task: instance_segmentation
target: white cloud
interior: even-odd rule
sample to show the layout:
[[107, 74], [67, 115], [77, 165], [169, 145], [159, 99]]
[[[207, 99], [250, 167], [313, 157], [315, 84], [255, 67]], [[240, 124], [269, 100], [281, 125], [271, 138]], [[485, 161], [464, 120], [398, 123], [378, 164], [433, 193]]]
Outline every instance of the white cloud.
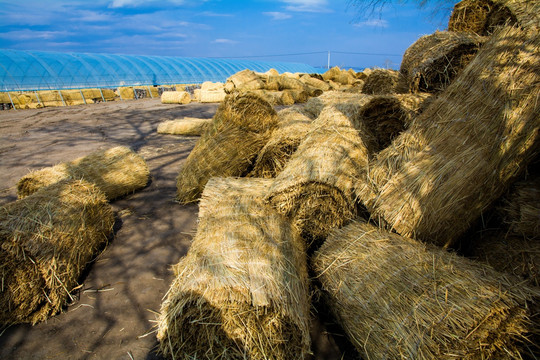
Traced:
[[281, 12], [263, 12], [263, 14], [269, 16], [274, 20], [282, 20], [291, 18], [292, 16], [289, 14]]
[[0, 38], [4, 38], [12, 40], [18, 40], [18, 41], [35, 39], [48, 40], [54, 39], [59, 37], [63, 37], [72, 35], [71, 33], [64, 31], [35, 31], [27, 29], [23, 30], [18, 30], [2, 33], [0, 33]]
[[291, 11], [304, 12], [326, 12], [331, 11], [327, 8], [328, 2], [327, 0], [280, 0], [287, 4], [286, 9]]
[[352, 26], [359, 27], [381, 27], [385, 28], [389, 26], [388, 21], [383, 19], [370, 19], [368, 20], [356, 23]]
[[216, 39], [212, 41], [212, 43], [223, 44], [235, 44], [238, 42], [230, 39], [226, 39], [220, 38], [221, 39]]
[[146, 5], [149, 3], [160, 1], [160, 4], [165, 3], [169, 3], [173, 5], [181, 5], [185, 3], [185, 0], [166, 0], [164, 1], [160, 0], [113, 0], [109, 7], [113, 8], [130, 7], [136, 7], [142, 5]]

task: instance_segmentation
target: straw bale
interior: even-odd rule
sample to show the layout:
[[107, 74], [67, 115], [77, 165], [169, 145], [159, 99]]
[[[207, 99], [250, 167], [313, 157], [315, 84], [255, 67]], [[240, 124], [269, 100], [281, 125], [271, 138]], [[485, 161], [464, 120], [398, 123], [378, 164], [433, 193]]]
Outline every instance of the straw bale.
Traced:
[[310, 97], [307, 91], [303, 90], [285, 90], [282, 92], [290, 94], [294, 101], [294, 103], [305, 103]]
[[200, 102], [201, 98], [201, 89], [196, 89], [193, 91], [192, 100], [192, 101], [199, 102]]
[[406, 92], [401, 88], [403, 87], [402, 83], [403, 83], [402, 77], [398, 71], [387, 69], [374, 69], [365, 80], [362, 91], [366, 94], [372, 94], [377, 95], [397, 93], [402, 92]]
[[133, 87], [118, 87], [116, 91], [119, 96], [124, 100], [129, 99], [134, 99], [134, 91]]
[[528, 179], [523, 180], [513, 184], [511, 192], [504, 197], [502, 206], [499, 211], [503, 214], [504, 220], [509, 226], [512, 232], [519, 234], [527, 238], [540, 238], [540, 175], [536, 174]]
[[304, 104], [304, 110], [310, 114], [313, 118], [317, 118], [326, 106], [333, 105], [338, 108], [338, 110], [342, 112], [352, 119], [359, 119], [359, 114], [362, 107], [373, 97], [370, 95], [337, 91], [328, 91], [317, 97], [311, 98]]
[[327, 91], [330, 90], [330, 86], [324, 81], [306, 74], [299, 79], [299, 80], [303, 82], [305, 84], [312, 87], [323, 91]]
[[262, 198], [273, 180], [261, 179], [212, 178], [205, 187], [200, 204], [198, 228], [189, 252], [174, 268], [175, 278], [162, 305], [158, 326], [159, 351], [169, 358], [242, 359], [303, 359], [308, 357], [310, 344], [309, 329], [309, 308], [305, 244], [288, 220], [264, 204]]
[[279, 75], [279, 73], [276, 69], [272, 68], [270, 69], [266, 72], [265, 73], [265, 74], [270, 75]]
[[145, 160], [126, 146], [118, 146], [108, 149], [94, 152], [88, 155], [74, 160], [31, 172], [20, 179], [17, 185], [17, 191], [19, 198], [26, 197], [41, 188], [49, 186], [65, 179], [83, 179], [98, 186], [100, 190], [104, 192], [108, 199], [112, 200], [131, 193], [146, 186], [149, 180], [149, 171]]
[[437, 31], [435, 33], [421, 37], [405, 51], [401, 65], [400, 72], [408, 86], [409, 91], [414, 92], [436, 92], [444, 90], [452, 81], [472, 59], [477, 52], [480, 46], [485, 42], [485, 38], [479, 36], [474, 34], [443, 31]]
[[11, 104], [12, 101], [15, 107], [16, 108], [23, 109], [27, 109], [32, 107], [32, 103], [35, 98], [35, 94], [33, 98], [28, 94], [13, 92], [0, 92], [0, 103], [7, 104]]
[[432, 94], [422, 93], [417, 94], [406, 94], [380, 95], [374, 96], [361, 108], [360, 115], [365, 125], [370, 132], [375, 135], [377, 144], [374, 151], [379, 151], [388, 147], [394, 138], [404, 131], [423, 108], [424, 102], [432, 98]]
[[[105, 101], [113, 101], [117, 96], [112, 89], [83, 89], [82, 92], [86, 100], [87, 99], [91, 99], [95, 101], [101, 101], [105, 98]], [[156, 93], [152, 92], [152, 94], [156, 97], [158, 97], [157, 91], [156, 87], [151, 89], [156, 89]], [[103, 93], [103, 98], [102, 96]]]
[[282, 91], [260, 90], [251, 90], [244, 93], [249, 94], [247, 93], [253, 94], [262, 98], [270, 104], [274, 106], [277, 105], [294, 105], [295, 101], [293, 94], [287, 91]]
[[510, 25], [518, 25], [526, 28], [531, 27], [538, 28], [540, 21], [540, 3], [533, 0], [463, 0], [455, 5], [449, 20], [448, 29], [449, 31], [474, 33], [480, 35], [490, 35], [495, 32], [497, 27], [507, 24]]
[[[389, 158], [378, 156], [377, 162], [382, 163], [381, 176], [367, 175], [377, 188], [377, 198], [371, 207], [367, 204], [375, 218], [382, 218], [395, 230], [402, 235], [434, 242], [442, 246], [450, 246], [506, 189], [538, 151], [540, 106], [537, 100], [540, 95], [540, 37], [537, 31], [524, 31], [508, 27], [493, 35], [469, 65], [440, 96], [431, 103], [422, 114], [415, 119], [409, 128], [394, 140]], [[378, 167], [372, 164], [369, 172]]]
[[276, 177], [266, 197], [267, 201], [281, 213], [289, 217], [305, 238], [316, 248], [321, 243], [332, 228], [341, 226], [354, 216], [356, 211], [353, 199], [353, 185], [360, 169], [367, 165], [370, 152], [369, 145], [371, 140], [361, 123], [349, 118], [335, 106], [327, 106], [313, 122], [310, 131], [282, 170]]
[[[260, 76], [253, 71], [248, 69], [245, 69], [229, 77], [227, 80], [228, 83], [232, 83], [232, 90], [244, 91], [253, 90], [264, 89], [264, 83]], [[226, 86], [226, 91], [232, 92], [231, 85]]]
[[213, 103], [222, 102], [225, 98], [227, 94], [226, 94], [224, 89], [222, 88], [223, 89], [213, 90], [207, 90], [201, 89], [199, 95], [200, 96], [199, 101], [202, 103]]
[[[166, 104], [189, 104], [191, 101], [191, 96], [188, 92], [184, 91], [166, 91], [162, 93], [161, 98], [161, 103]], [[202, 90], [201, 92], [201, 97], [202, 95]]]
[[177, 119], [165, 121], [160, 123], [157, 128], [157, 132], [161, 134], [168, 134], [190, 136], [199, 136], [212, 124], [212, 119], [206, 119], [186, 117], [182, 119]]
[[242, 176], [248, 173], [257, 155], [268, 140], [272, 131], [277, 125], [277, 116], [275, 110], [267, 101], [253, 93], [236, 93], [227, 96], [218, 108], [209, 128], [203, 133], [183, 165], [177, 178], [177, 200], [181, 203], [187, 203], [197, 201], [208, 180], [215, 176]]
[[81, 273], [103, 247], [112, 233], [114, 221], [114, 214], [105, 196], [95, 185], [79, 180], [64, 180], [41, 190], [25, 198], [0, 207], [0, 276], [2, 276], [2, 288], [0, 292], [0, 324], [5, 325], [24, 322], [36, 323], [44, 320], [60, 311], [72, 297], [70, 293], [77, 287]]
[[206, 81], [201, 84], [201, 90], [222, 90], [224, 87], [224, 83], [218, 82], [214, 82]]
[[539, 325], [528, 321], [528, 302], [538, 298], [538, 290], [533, 290], [481, 263], [477, 263], [435, 247], [429, 247], [419, 242], [382, 230], [363, 222], [354, 222], [344, 228], [333, 231], [325, 243], [312, 259], [312, 266], [321, 284], [328, 306], [362, 356], [369, 359], [521, 359], [520, 347], [530, 332], [536, 332]]
[[277, 128], [273, 131], [269, 140], [259, 153], [250, 176], [262, 178], [274, 178], [284, 167], [301, 142], [306, 136], [309, 131], [313, 119], [310, 114], [306, 112], [301, 108], [294, 107], [283, 109], [277, 113], [279, 123]]

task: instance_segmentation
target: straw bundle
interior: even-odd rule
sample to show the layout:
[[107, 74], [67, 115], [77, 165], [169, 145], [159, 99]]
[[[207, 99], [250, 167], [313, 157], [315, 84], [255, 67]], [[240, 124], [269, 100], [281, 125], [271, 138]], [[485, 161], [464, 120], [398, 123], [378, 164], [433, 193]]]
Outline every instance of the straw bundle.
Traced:
[[463, 0], [455, 5], [449, 20], [448, 29], [449, 31], [474, 33], [480, 35], [491, 35], [498, 27], [506, 24], [511, 25], [518, 25], [524, 27], [538, 27], [540, 23], [540, 5], [537, 1], [525, 0]]
[[189, 252], [174, 268], [176, 277], [162, 305], [158, 328], [159, 350], [168, 358], [242, 359], [305, 359], [309, 352], [309, 308], [307, 288], [307, 271], [305, 245], [288, 221], [263, 203], [262, 197], [272, 181], [264, 179], [213, 178], [208, 183], [203, 193], [200, 205], [198, 228]]
[[434, 247], [427, 247], [423, 244], [376, 228], [366, 223], [354, 222], [344, 228], [333, 231], [325, 243], [312, 259], [312, 265], [321, 284], [330, 309], [340, 323], [359, 352], [367, 359], [520, 359], [519, 342], [524, 341], [528, 331], [537, 330], [538, 325], [528, 324], [527, 301], [537, 294], [490, 268]]
[[95, 185], [82, 181], [70, 181], [61, 182], [40, 190], [24, 199], [0, 207], [0, 274], [2, 278], [2, 286], [0, 294], [0, 323], [6, 325], [23, 322], [36, 323], [58, 313], [71, 297], [70, 293], [77, 285], [77, 281], [83, 270], [111, 235], [114, 222], [113, 212], [104, 195]]
[[380, 95], [372, 97], [361, 109], [360, 116], [367, 129], [376, 136], [376, 146], [375, 151], [379, 151], [386, 148], [392, 141], [395, 137], [405, 130], [416, 116], [420, 113], [424, 106], [424, 102], [431, 99], [432, 95], [425, 93], [417, 94]]
[[119, 96], [124, 100], [129, 99], [134, 99], [134, 95], [135, 96], [133, 87], [118, 87], [116, 91]]
[[[113, 90], [109, 89], [83, 89], [82, 92], [85, 98], [87, 99], [91, 99], [95, 101], [103, 101], [103, 99], [106, 101], [110, 101], [114, 100], [117, 95], [115, 94]], [[157, 97], [159, 95], [153, 95]]]
[[281, 213], [289, 217], [299, 229], [304, 237], [312, 242], [314, 247], [318, 246], [332, 228], [340, 226], [355, 215], [355, 208], [352, 196], [352, 189], [359, 169], [367, 165], [368, 160], [370, 139], [359, 123], [349, 118], [334, 106], [327, 106], [313, 123], [309, 132], [282, 171], [277, 176], [266, 197], [267, 201]]
[[225, 93], [224, 89], [214, 90], [202, 90], [201, 88], [199, 95], [199, 101], [202, 103], [215, 103], [222, 102], [225, 98], [227, 94]]
[[305, 73], [299, 80], [303, 82], [305, 84], [309, 86], [323, 91], [327, 91], [330, 90], [330, 86], [324, 81], [306, 74]]
[[317, 97], [308, 99], [304, 106], [304, 110], [314, 118], [318, 117], [323, 109], [327, 106], [332, 105], [336, 106], [339, 110], [351, 118], [358, 118], [358, 115], [362, 107], [371, 99], [371, 95], [353, 93], [349, 93], [338, 91], [328, 91]]
[[287, 108], [278, 112], [278, 127], [273, 131], [269, 140], [259, 153], [250, 176], [262, 178], [271, 178], [276, 176], [284, 167], [301, 142], [306, 136], [309, 131], [313, 119], [304, 111], [300, 108]]
[[376, 184], [378, 195], [371, 209], [374, 216], [382, 218], [400, 234], [434, 242], [442, 246], [450, 246], [486, 208], [499, 198], [511, 182], [534, 156], [538, 140], [540, 108], [537, 100], [540, 95], [540, 37], [537, 31], [523, 31], [511, 28], [505, 28], [490, 39], [466, 69], [413, 123], [410, 128], [395, 139], [396, 148], [390, 158], [378, 157], [378, 162], [383, 164], [380, 176], [372, 176], [371, 171], [378, 166], [370, 166], [368, 177]]
[[83, 179], [98, 186], [100, 190], [104, 192], [108, 199], [112, 200], [131, 193], [147, 185], [149, 178], [149, 171], [145, 160], [126, 146], [119, 146], [105, 150], [97, 151], [88, 155], [69, 162], [61, 163], [52, 167], [45, 168], [31, 172], [20, 179], [17, 185], [17, 192], [20, 199], [35, 192], [39, 189], [53, 184], [65, 179]]
[[187, 158], [177, 178], [177, 200], [182, 203], [196, 202], [208, 180], [215, 176], [242, 176], [249, 172], [251, 166], [257, 155], [268, 140], [271, 132], [277, 125], [277, 118], [275, 110], [267, 101], [252, 93], [228, 95], [218, 108], [211, 125], [203, 134]]
[[191, 96], [188, 92], [184, 91], [166, 91], [162, 93], [161, 98], [161, 103], [166, 104], [187, 104], [191, 102]]
[[266, 88], [264, 82], [258, 74], [251, 70], [245, 69], [229, 77], [225, 85], [225, 90], [227, 93], [231, 93], [235, 90], [240, 91], [245, 91], [262, 89]]
[[161, 134], [168, 134], [190, 136], [200, 136], [210, 125], [213, 119], [206, 119], [186, 117], [185, 118], [165, 121], [160, 123], [157, 128], [157, 132]]
[[374, 69], [365, 80], [362, 90], [365, 94], [375, 94], [373, 95], [390, 94], [400, 92], [405, 92], [401, 89], [403, 80], [402, 79], [399, 72], [394, 70], [384, 69]]
[[405, 51], [401, 65], [400, 72], [404, 78], [411, 92], [436, 92], [444, 90], [453, 80], [457, 75], [472, 59], [486, 39], [474, 34], [449, 32], [445, 31], [441, 32], [437, 31], [434, 34], [423, 36], [414, 43]]
[[277, 105], [294, 105], [295, 101], [293, 94], [287, 91], [282, 91], [260, 90], [251, 90], [244, 93], [250, 93], [262, 98], [270, 104], [274, 106]]

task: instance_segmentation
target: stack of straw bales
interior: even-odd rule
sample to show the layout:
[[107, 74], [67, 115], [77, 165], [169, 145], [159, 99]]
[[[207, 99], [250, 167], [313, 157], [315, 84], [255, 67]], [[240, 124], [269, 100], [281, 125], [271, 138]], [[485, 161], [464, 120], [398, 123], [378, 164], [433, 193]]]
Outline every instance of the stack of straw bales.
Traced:
[[389, 148], [378, 154], [375, 164], [370, 167], [366, 178], [375, 186], [377, 194], [374, 199], [359, 190], [358, 195], [375, 218], [382, 218], [390, 227], [402, 235], [434, 242], [443, 246], [451, 246], [456, 240], [503, 192], [532, 158], [537, 150], [540, 110], [536, 100], [539, 96], [540, 66], [540, 37], [536, 29], [524, 30], [507, 27], [492, 36], [469, 65], [439, 97], [433, 101], [408, 129], [395, 139]]
[[210, 82], [203, 82], [200, 89], [199, 96], [199, 101], [202, 103], [211, 103], [220, 102], [224, 100], [226, 95], [225, 91], [224, 84], [219, 82], [214, 83]]
[[309, 311], [306, 256], [304, 243], [289, 222], [263, 203], [263, 195], [273, 181], [262, 179], [212, 178], [208, 183], [202, 195], [199, 211], [198, 229], [188, 253], [174, 268], [176, 277], [162, 305], [158, 326], [159, 351], [170, 358], [241, 359], [306, 359], [309, 353]]
[[412, 92], [435, 92], [444, 90], [453, 80], [459, 73], [472, 59], [485, 39], [475, 34], [443, 31], [428, 35], [423, 36], [407, 49], [404, 54], [400, 69], [400, 72], [404, 79], [408, 88]]
[[213, 119], [204, 119], [200, 118], [184, 117], [185, 118], [164, 121], [158, 124], [157, 131], [158, 133], [163, 134], [181, 135], [188, 136], [200, 136], [210, 125]]
[[473, 359], [521, 359], [520, 346], [528, 344], [527, 333], [538, 331], [539, 325], [529, 322], [528, 302], [539, 295], [538, 290], [529, 289], [488, 267], [457, 256], [435, 247], [429, 247], [423, 244], [377, 228], [364, 222], [356, 222], [333, 232], [312, 259], [312, 265], [319, 281], [328, 305], [357, 349], [365, 358], [382, 359], [444, 359], [448, 358]]
[[191, 96], [188, 92], [184, 91], [166, 91], [162, 93], [161, 98], [161, 103], [166, 104], [189, 104], [191, 101]]
[[260, 151], [268, 140], [272, 130], [277, 126], [277, 114], [270, 104], [263, 99], [253, 94], [245, 94], [237, 93], [228, 96], [220, 105], [209, 128], [204, 132], [185, 162], [177, 178], [177, 200], [182, 203], [197, 201], [208, 180], [214, 176], [244, 176], [250, 171], [250, 167]]
[[103, 247], [112, 232], [114, 218], [112, 210], [105, 196], [97, 186], [81, 180], [64, 180], [44, 188], [25, 198], [0, 207], [0, 272], [2, 286], [0, 293], [0, 324], [5, 325], [24, 322], [35, 323], [44, 320], [60, 311], [63, 306], [71, 299], [71, 292], [77, 285], [78, 278], [89, 262], [93, 260], [99, 249]]
[[149, 180], [149, 171], [145, 160], [126, 146], [119, 146], [96, 152], [72, 161], [63, 163], [31, 172], [20, 179], [17, 185], [17, 191], [19, 198], [23, 198], [35, 192], [41, 188], [46, 187], [66, 179], [72, 179], [76, 180], [83, 179], [96, 185], [106, 196], [110, 200], [126, 195], [146, 186]]

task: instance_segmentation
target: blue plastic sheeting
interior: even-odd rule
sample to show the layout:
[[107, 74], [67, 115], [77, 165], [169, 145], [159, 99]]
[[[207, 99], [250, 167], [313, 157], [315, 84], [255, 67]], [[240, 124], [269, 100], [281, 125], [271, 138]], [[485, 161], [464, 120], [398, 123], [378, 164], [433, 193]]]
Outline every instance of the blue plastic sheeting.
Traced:
[[24, 91], [91, 88], [115, 88], [121, 86], [136, 86], [182, 84], [196, 84], [206, 81], [223, 82], [230, 76], [242, 70], [247, 69], [259, 72], [264, 72], [272, 68], [281, 73], [286, 72], [318, 73], [322, 70], [301, 63], [271, 62], [209, 58], [144, 56], [78, 53], [67, 53], [34, 51], [0, 50], [0, 91]]

